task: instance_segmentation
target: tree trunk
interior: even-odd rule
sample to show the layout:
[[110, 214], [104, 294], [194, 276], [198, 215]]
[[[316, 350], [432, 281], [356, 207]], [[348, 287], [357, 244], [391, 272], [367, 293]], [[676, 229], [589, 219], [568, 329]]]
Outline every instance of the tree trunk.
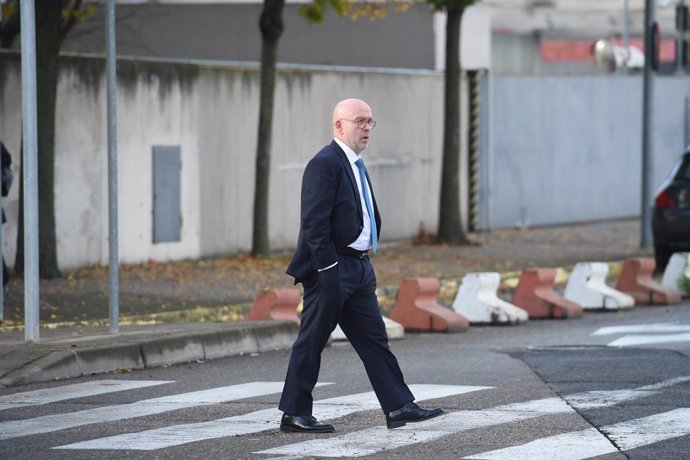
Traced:
[[443, 242], [464, 243], [468, 242], [461, 223], [459, 193], [460, 127], [460, 68], [459, 55], [460, 25], [464, 6], [448, 6], [447, 11], [446, 42], [446, 59], [445, 82], [443, 155], [439, 213], [438, 239]]
[[[53, 0], [35, 0], [36, 36], [36, 52], [37, 78], [37, 152], [38, 176], [39, 262], [40, 276], [44, 278], [55, 278], [61, 275], [58, 267], [55, 225], [54, 198], [54, 168], [55, 158], [54, 154], [56, 102], [60, 40], [60, 33], [62, 2]], [[23, 222], [18, 237], [15, 270], [21, 273], [24, 269], [23, 246]]]
[[7, 49], [11, 48], [13, 45], [20, 32], [19, 0], [15, 0], [14, 9], [10, 15], [1, 19], [3, 19], [0, 23], [0, 48]]
[[256, 256], [269, 256], [270, 250], [268, 213], [269, 215], [269, 206], [270, 157], [276, 68], [278, 41], [283, 31], [282, 12], [285, 0], [265, 0], [260, 20], [260, 28], [262, 36], [262, 44], [259, 121], [256, 161], [252, 253]]

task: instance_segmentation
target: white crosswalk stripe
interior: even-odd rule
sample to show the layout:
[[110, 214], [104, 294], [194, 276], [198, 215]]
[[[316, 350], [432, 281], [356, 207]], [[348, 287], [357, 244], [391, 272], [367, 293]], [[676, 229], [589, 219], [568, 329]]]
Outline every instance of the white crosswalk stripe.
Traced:
[[569, 404], [578, 409], [588, 409], [613, 406], [626, 401], [630, 401], [657, 394], [665, 388], [678, 384], [690, 381], [690, 376], [683, 376], [665, 380], [661, 382], [632, 389], [626, 389], [613, 391], [590, 391], [585, 393], [569, 395], [566, 398]]
[[57, 387], [12, 394], [0, 396], [0, 410], [5, 410], [28, 406], [48, 404], [61, 401], [105, 394], [109, 393], [142, 388], [164, 384], [172, 382], [168, 381], [123, 380], [122, 380], [98, 380], [87, 382]]
[[[317, 439], [282, 446], [257, 452], [263, 454], [295, 456], [346, 457], [358, 457], [423, 442], [428, 442], [447, 436], [464, 431], [520, 421], [545, 415], [575, 413], [573, 408], [561, 399], [555, 397], [500, 406], [488, 409], [472, 411], [456, 411], [430, 420], [422, 424], [390, 430], [380, 427], [361, 430], [326, 439]], [[690, 380], [690, 377], [681, 377], [638, 388], [609, 391], [594, 391], [566, 396], [567, 402], [573, 401], [578, 408], [604, 407], [626, 401], [643, 398], [656, 393], [659, 389]], [[602, 450], [606, 446], [615, 448], [607, 438], [594, 429], [594, 433], [587, 433], [580, 435], [590, 442], [579, 445], [588, 450], [591, 444], [592, 451]], [[562, 458], [545, 455], [522, 455], [518, 451], [515, 456], [491, 457], [492, 458]], [[547, 450], [542, 441], [535, 441], [536, 445]], [[572, 458], [589, 458], [580, 456]], [[532, 453], [539, 452], [536, 448]]]
[[261, 454], [279, 454], [291, 456], [352, 457], [359, 457], [418, 443], [432, 441], [458, 432], [522, 420], [548, 414], [572, 412], [574, 410], [559, 398], [548, 398], [524, 403], [511, 404], [490, 409], [477, 411], [458, 411], [443, 415], [414, 426], [409, 425], [390, 431], [384, 426], [361, 430], [322, 440], [318, 439], [282, 446], [257, 452]]
[[[447, 413], [420, 424], [412, 424], [393, 430], [386, 429], [377, 398], [373, 392], [344, 395], [314, 402], [314, 415], [321, 420], [330, 420], [363, 411], [376, 411], [381, 420], [374, 427], [333, 436], [312, 438], [255, 452], [267, 460], [283, 460], [313, 457], [363, 457], [417, 444], [421, 444], [470, 430], [484, 429], [549, 415], [576, 415], [575, 410], [605, 410], [610, 407], [655, 395], [673, 386], [690, 382], [690, 375], [676, 377], [639, 387], [605, 391], [599, 390], [508, 404], [476, 410], [461, 410]], [[497, 449], [471, 454], [463, 458], [488, 460], [514, 458], [578, 460], [629, 450], [667, 440], [690, 435], [690, 408], [679, 408], [661, 413], [600, 427], [548, 436], [519, 445], [496, 445]], [[29, 419], [0, 422], [0, 440], [42, 434], [90, 424], [100, 424], [150, 415], [278, 393], [282, 390], [283, 382], [253, 382], [243, 384], [141, 400], [133, 403], [98, 407], [94, 409], [42, 416]], [[246, 435], [278, 429], [281, 413], [276, 407], [204, 422], [181, 424], [93, 439], [52, 447], [64, 450], [130, 450], [149, 451], [173, 447], [195, 442]], [[144, 388], [173, 382], [157, 381], [103, 380], [0, 396], [0, 409], [11, 409], [45, 404], [114, 392]], [[437, 385], [410, 385], [418, 401], [448, 397], [494, 388], [485, 386]]]
[[563, 460], [579, 460], [607, 454], [617, 452], [617, 448], [595, 428], [539, 439], [523, 445], [490, 451], [463, 458], [478, 460], [501, 460], [513, 458]]
[[648, 324], [617, 326], [603, 327], [596, 330], [590, 335], [595, 336], [621, 334], [625, 335], [608, 343], [607, 346], [618, 347], [625, 347], [655, 344], [681, 342], [686, 342], [690, 341], [690, 325], [684, 325], [668, 323], [659, 323], [655, 324]]
[[280, 392], [283, 386], [283, 382], [254, 382], [249, 383], [144, 400], [128, 404], [100, 407], [93, 409], [69, 413], [44, 416], [30, 419], [5, 422], [0, 423], [0, 440], [56, 431], [91, 424], [109, 422], [156, 414], [203, 405], [208, 405], [231, 401]]
[[482, 460], [495, 460], [513, 458], [545, 458], [557, 460], [582, 460], [605, 454], [618, 452], [619, 448], [624, 451], [630, 450], [657, 442], [690, 434], [690, 408], [682, 408], [663, 413], [619, 423], [601, 428], [601, 432], [606, 433], [606, 438], [595, 428], [540, 439], [521, 445], [490, 451], [464, 458]]
[[[251, 434], [278, 428], [281, 414], [278, 408], [258, 411], [243, 415], [224, 418], [207, 422], [171, 426], [157, 429], [102, 438], [56, 447], [60, 449], [100, 449], [123, 450], [155, 450], [199, 441], [224, 437]], [[373, 391], [358, 394], [326, 399], [314, 402], [314, 415], [321, 420], [333, 419], [357, 412], [380, 409], [380, 406]], [[410, 385], [410, 388], [419, 400], [440, 398], [491, 388], [475, 386], [416, 385]]]
[[655, 344], [679, 342], [685, 342], [690, 341], [690, 333], [680, 333], [682, 334], [658, 335], [627, 335], [611, 342], [607, 345], [614, 347], [627, 347], [631, 346]]
[[622, 450], [629, 450], [653, 443], [690, 434], [690, 408], [680, 408], [674, 410], [620, 423], [602, 428], [602, 431], [619, 446]]
[[668, 323], [658, 323], [654, 324], [643, 324], [637, 325], [615, 326], [603, 327], [598, 329], [590, 335], [607, 335], [616, 334], [639, 333], [643, 332], [650, 333], [688, 332], [690, 332], [690, 325], [683, 325]]

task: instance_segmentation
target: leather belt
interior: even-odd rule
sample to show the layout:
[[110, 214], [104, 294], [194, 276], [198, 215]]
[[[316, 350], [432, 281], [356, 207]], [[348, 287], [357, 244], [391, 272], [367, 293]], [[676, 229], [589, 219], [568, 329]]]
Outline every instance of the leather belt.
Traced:
[[362, 251], [356, 250], [350, 247], [346, 247], [346, 248], [339, 250], [338, 249], [338, 253], [345, 256], [352, 257], [360, 259], [368, 258], [368, 251]]

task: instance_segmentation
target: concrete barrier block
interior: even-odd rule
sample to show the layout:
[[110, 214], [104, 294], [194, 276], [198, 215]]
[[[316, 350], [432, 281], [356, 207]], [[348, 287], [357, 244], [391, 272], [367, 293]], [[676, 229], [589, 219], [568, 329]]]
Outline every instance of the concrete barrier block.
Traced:
[[661, 284], [666, 287], [679, 290], [682, 296], [686, 297], [690, 296], [690, 292], [682, 286], [681, 281], [683, 277], [690, 278], [690, 253], [685, 252], [681, 253], [674, 253], [671, 257], [662, 277]]
[[500, 282], [500, 275], [495, 272], [484, 272], [482, 273], [470, 273], [464, 276], [453, 303], [453, 309], [467, 318], [471, 323], [488, 324], [516, 324], [528, 321], [528, 313], [524, 310], [497, 297], [497, 292]]
[[[386, 330], [387, 335], [389, 340], [393, 340], [400, 339], [404, 338], [404, 329], [402, 325], [384, 316], [382, 317]], [[346, 341], [347, 338], [339, 325], [337, 325], [331, 336], [332, 341]]]
[[298, 323], [300, 321], [296, 311], [301, 300], [301, 294], [299, 290], [287, 288], [288, 289], [277, 289], [263, 290], [258, 292], [253, 303], [250, 313], [244, 318], [247, 320], [269, 320], [267, 319], [292, 321]]
[[556, 292], [553, 288], [557, 270], [549, 268], [536, 268], [523, 271], [517, 286], [512, 300], [513, 304], [527, 311], [529, 318], [558, 318], [563, 319], [580, 317], [582, 313], [582, 306], [565, 298]]
[[610, 287], [606, 285], [606, 278], [609, 268], [607, 263], [599, 262], [585, 262], [576, 264], [568, 280], [564, 294], [565, 298], [582, 306], [583, 309], [599, 309], [616, 310], [630, 308], [634, 307], [635, 302], [633, 297]]
[[441, 305], [437, 301], [440, 284], [438, 278], [409, 278], [401, 281], [396, 300], [396, 306], [390, 315], [390, 319], [402, 325], [406, 331], [451, 332], [465, 331], [470, 326], [467, 318]]
[[631, 295], [635, 300], [636, 304], [651, 305], [663, 305], [676, 304], [681, 302], [681, 292], [677, 289], [666, 287], [654, 280], [653, 275], [655, 267], [655, 262], [653, 258], [649, 257], [636, 257], [625, 260], [615, 288], [620, 291]]

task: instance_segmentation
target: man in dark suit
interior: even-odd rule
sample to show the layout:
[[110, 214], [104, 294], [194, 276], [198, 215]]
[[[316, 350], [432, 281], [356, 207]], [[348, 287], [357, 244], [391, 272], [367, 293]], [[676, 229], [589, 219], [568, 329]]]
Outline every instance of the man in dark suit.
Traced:
[[312, 391], [318, 379], [322, 351], [338, 323], [362, 361], [375, 393], [385, 414], [388, 428], [394, 428], [440, 415], [443, 409], [422, 409], [414, 403], [414, 397], [405, 383], [397, 361], [388, 346], [388, 339], [376, 295], [376, 278], [368, 256], [369, 250], [376, 251], [381, 225], [381, 220], [369, 179], [360, 156], [368, 145], [375, 125], [370, 107], [361, 99], [348, 99], [337, 103], [333, 115], [334, 140], [318, 152], [307, 165], [303, 177], [301, 200], [301, 224], [296, 251], [286, 271], [304, 286], [304, 301], [299, 335], [293, 346], [285, 383], [279, 407], [283, 414], [280, 427], [282, 432], [333, 432], [334, 426], [317, 421], [312, 415]]

